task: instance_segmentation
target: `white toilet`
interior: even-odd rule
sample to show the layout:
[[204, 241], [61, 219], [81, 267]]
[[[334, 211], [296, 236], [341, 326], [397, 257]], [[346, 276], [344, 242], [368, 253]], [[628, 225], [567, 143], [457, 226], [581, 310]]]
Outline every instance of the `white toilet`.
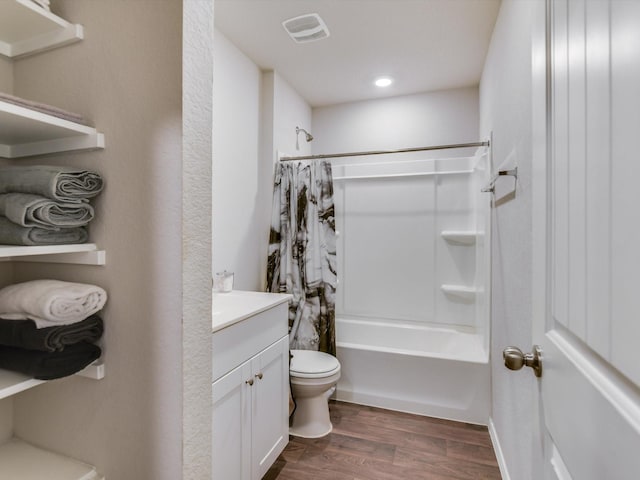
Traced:
[[293, 397], [296, 403], [296, 407], [289, 433], [294, 436], [309, 438], [319, 438], [328, 434], [333, 430], [329, 415], [328, 398], [333, 393], [335, 385], [340, 377], [340, 362], [333, 356], [323, 352], [304, 350], [291, 350], [290, 378]]

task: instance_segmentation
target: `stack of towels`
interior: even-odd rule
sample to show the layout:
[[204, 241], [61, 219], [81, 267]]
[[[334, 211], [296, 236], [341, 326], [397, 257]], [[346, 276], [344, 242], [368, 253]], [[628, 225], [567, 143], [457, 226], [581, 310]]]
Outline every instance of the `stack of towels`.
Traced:
[[83, 369], [101, 356], [101, 349], [92, 343], [101, 338], [104, 328], [102, 319], [96, 314], [103, 308], [107, 298], [106, 292], [100, 287], [94, 285], [51, 280], [36, 280], [12, 285], [0, 289], [0, 368], [18, 372], [43, 380], [48, 380], [69, 376]]
[[43, 165], [39, 166], [20, 166], [0, 167], [0, 244], [13, 245], [50, 245], [84, 243], [88, 240], [87, 224], [94, 218], [94, 210], [88, 201], [102, 192], [103, 180], [98, 173], [77, 168]]

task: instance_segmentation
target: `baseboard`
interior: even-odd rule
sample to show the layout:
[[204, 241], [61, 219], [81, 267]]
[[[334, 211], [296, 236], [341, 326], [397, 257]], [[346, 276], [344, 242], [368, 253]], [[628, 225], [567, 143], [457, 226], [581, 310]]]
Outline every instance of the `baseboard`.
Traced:
[[495, 426], [492, 418], [489, 418], [488, 429], [498, 464], [501, 475], [503, 480], [511, 480], [507, 467], [505, 458], [500, 444]]

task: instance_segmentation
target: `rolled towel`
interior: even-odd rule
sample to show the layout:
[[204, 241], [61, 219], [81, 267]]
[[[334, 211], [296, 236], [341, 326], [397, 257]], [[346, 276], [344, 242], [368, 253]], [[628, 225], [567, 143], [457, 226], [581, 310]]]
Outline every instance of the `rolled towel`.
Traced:
[[57, 202], [43, 196], [23, 193], [0, 194], [0, 215], [4, 216], [13, 222], [24, 227], [37, 227], [47, 229], [54, 229], [86, 226], [94, 217], [94, 208], [87, 203], [69, 203]]
[[9, 245], [22, 245], [27, 246], [50, 245], [73, 244], [86, 243], [88, 239], [88, 233], [85, 227], [69, 228], [64, 228], [56, 230], [45, 229], [36, 227], [24, 227], [12, 222], [5, 217], [0, 216], [0, 244]]
[[86, 202], [100, 193], [103, 187], [102, 177], [96, 172], [69, 167], [59, 167], [48, 165], [34, 166], [9, 166], [0, 168], [0, 193], [29, 193], [46, 197], [61, 202], [75, 203]]
[[103, 320], [97, 315], [93, 315], [75, 324], [38, 328], [34, 320], [9, 320], [0, 318], [0, 345], [22, 348], [31, 350], [46, 351], [50, 352], [63, 350], [67, 346], [82, 342], [92, 343], [100, 339], [104, 330]]
[[34, 320], [38, 328], [74, 324], [100, 311], [105, 305], [107, 298], [105, 290], [98, 286], [86, 284], [44, 279], [10, 285], [0, 290], [0, 318], [11, 320], [29, 319]]
[[101, 350], [98, 346], [84, 342], [69, 346], [62, 351], [52, 352], [44, 352], [4, 346], [0, 346], [0, 368], [25, 374], [41, 380], [51, 380], [68, 376], [78, 372], [83, 369], [101, 356]]

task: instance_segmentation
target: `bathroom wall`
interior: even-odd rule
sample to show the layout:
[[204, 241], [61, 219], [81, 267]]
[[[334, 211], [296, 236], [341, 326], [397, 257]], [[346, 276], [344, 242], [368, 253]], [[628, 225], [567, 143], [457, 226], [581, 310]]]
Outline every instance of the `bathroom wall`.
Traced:
[[214, 72], [214, 98], [218, 99], [214, 107], [214, 160], [213, 165], [214, 271], [228, 270], [235, 272], [234, 289], [264, 291], [266, 278], [266, 263], [272, 200], [273, 168], [278, 152], [289, 154], [309, 154], [311, 146], [300, 137], [300, 151], [295, 148], [296, 141], [295, 126], [311, 130], [311, 108], [289, 84], [275, 71], [262, 71], [216, 28], [214, 39], [216, 61]]
[[[213, 116], [214, 120], [213, 191], [213, 272], [225, 270], [234, 271], [234, 288], [242, 290], [257, 290], [264, 286], [258, 266], [264, 262], [266, 248], [265, 230], [268, 219], [261, 208], [265, 201], [270, 204], [270, 196], [265, 193], [260, 172], [261, 165], [259, 146], [260, 124], [261, 70], [228, 40], [217, 28], [214, 34], [215, 65], [214, 70], [214, 96], [216, 100]], [[259, 238], [265, 243], [258, 243]]]
[[[333, 160], [337, 229], [341, 232], [338, 241], [338, 273], [341, 280], [337, 298], [337, 310], [340, 315], [463, 327], [475, 330], [479, 327], [473, 302], [444, 294], [440, 285], [449, 284], [472, 287], [475, 281], [475, 248], [448, 243], [438, 234], [444, 230], [474, 230], [476, 225], [474, 210], [476, 196], [470, 187], [470, 172], [474, 166], [474, 161], [452, 159], [433, 161], [424, 159], [472, 155], [476, 149], [429, 152], [371, 157], [356, 157]], [[478, 91], [474, 87], [316, 108], [313, 112], [314, 135], [319, 142], [313, 146], [314, 153], [361, 151], [471, 142], [478, 141]], [[397, 176], [410, 169], [422, 172], [445, 171], [468, 172], [445, 175]], [[341, 179], [353, 175], [387, 175], [387, 178]], [[363, 166], [372, 162], [388, 162], [387, 166]]]
[[532, 131], [532, 21], [537, 2], [524, 2], [516, 0], [504, 0], [493, 33], [480, 87], [480, 135], [486, 135], [493, 130], [493, 169], [518, 165], [518, 182], [515, 198], [500, 202], [492, 210], [492, 323], [491, 328], [492, 406], [491, 421], [502, 455], [504, 479], [528, 480], [532, 478], [532, 432], [531, 415], [534, 380], [533, 375], [519, 375], [506, 369], [502, 360], [502, 349], [510, 344], [527, 350], [531, 345], [531, 185]]
[[[76, 165], [101, 171], [106, 181], [106, 189], [96, 202], [96, 218], [90, 229], [91, 240], [107, 251], [106, 267], [32, 264], [15, 266], [15, 281], [48, 277], [100, 284], [108, 291], [109, 300], [103, 314], [106, 326], [103, 343], [107, 377], [100, 381], [74, 377], [36, 387], [14, 397], [14, 427], [16, 435], [39, 445], [96, 465], [109, 479], [183, 479], [183, 407], [188, 410], [194, 404], [183, 402], [183, 318], [188, 339], [189, 328], [210, 330], [210, 317], [183, 315], [183, 299], [183, 261], [194, 254], [188, 247], [183, 252], [182, 223], [182, 132], [182, 1], [88, 2], [81, 0], [59, 0], [53, 4], [60, 16], [85, 25], [86, 35], [82, 42], [14, 62], [14, 93], [86, 115], [105, 134], [106, 148], [101, 151], [51, 155], [45, 162], [56, 165]], [[200, 343], [188, 343], [184, 348], [200, 360], [198, 374], [210, 378], [210, 351], [208, 336], [199, 334]], [[198, 260], [209, 276], [209, 204], [203, 200], [200, 204], [206, 236], [190, 230], [193, 241], [206, 241], [205, 254]], [[207, 410], [192, 410], [192, 415], [200, 414], [202, 435], [195, 439], [204, 444], [203, 461], [207, 464]], [[184, 304], [189, 304], [189, 294], [206, 303], [209, 289], [205, 281], [202, 286], [186, 290]], [[210, 384], [199, 381], [200, 392], [210, 395]], [[204, 76], [197, 80], [205, 87], [211, 88], [211, 79]], [[42, 163], [43, 158], [25, 159], [24, 164]], [[185, 429], [188, 444], [194, 443], [193, 432]], [[202, 177], [208, 177], [208, 168], [203, 168]], [[210, 138], [211, 124], [204, 136]]]
[[478, 141], [478, 88], [464, 88], [381, 99], [341, 104], [313, 109], [313, 133], [315, 138], [312, 144], [313, 153], [325, 153], [385, 149], [471, 142]]

